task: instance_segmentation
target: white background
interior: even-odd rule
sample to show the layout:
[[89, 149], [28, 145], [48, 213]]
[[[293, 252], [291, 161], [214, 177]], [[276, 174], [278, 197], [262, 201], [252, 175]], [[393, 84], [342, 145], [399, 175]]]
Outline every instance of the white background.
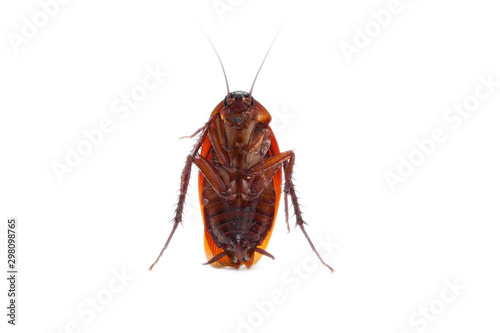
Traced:
[[[1, 284], [2, 330], [25, 332], [393, 332], [498, 332], [500, 281], [498, 229], [500, 87], [455, 129], [442, 119], [447, 109], [473, 95], [482, 75], [500, 81], [499, 8], [489, 0], [463, 1], [401, 0], [401, 11], [348, 62], [341, 50], [341, 42], [352, 44], [357, 31], [374, 20], [370, 12], [386, 9], [390, 1], [232, 1], [231, 10], [219, 16], [211, 1], [70, 1], [16, 52], [8, 36], [20, 34], [25, 21], [41, 10], [38, 1], [26, 0], [0, 4], [0, 111], [0, 220], [16, 215], [19, 221], [19, 290], [18, 327], [6, 325], [6, 279]], [[287, 235], [282, 204], [269, 249], [277, 260], [263, 259], [249, 270], [220, 270], [200, 265], [205, 261], [201, 218], [198, 210], [196, 177], [192, 178], [185, 221], [154, 271], [147, 271], [169, 234], [184, 159], [194, 141], [177, 139], [200, 128], [226, 91], [218, 59], [195, 21], [204, 27], [224, 61], [231, 90], [248, 90], [265, 52], [284, 19], [288, 17], [257, 82], [253, 96], [271, 111], [281, 150], [294, 149], [297, 157], [295, 177], [311, 238], [337, 243], [327, 261], [337, 270], [333, 275], [318, 264], [299, 229]], [[85, 138], [81, 131], [96, 129], [103, 118], [111, 118], [115, 127], [83, 161], [59, 181], [51, 165], [55, 162], [65, 163], [67, 145], [74, 148]], [[397, 172], [399, 155], [407, 159], [417, 148], [415, 140], [429, 139], [434, 128], [443, 128], [448, 138], [392, 192], [383, 174]], [[141, 83], [150, 65], [170, 74], [125, 120], [112, 111], [112, 103]], [[90, 319], [88, 300], [97, 297], [106, 304]], [[132, 278], [122, 289], [113, 274], [124, 270]], [[1, 223], [2, 267], [5, 271], [5, 223]], [[467, 288], [456, 295], [447, 289], [447, 280]], [[269, 306], [272, 293], [282, 293], [281, 303]], [[431, 307], [432, 321], [417, 313]], [[307, 276], [291, 272], [295, 267], [308, 270]], [[121, 290], [110, 295], [109, 284]], [[255, 303], [266, 304], [266, 310], [259, 310]]]

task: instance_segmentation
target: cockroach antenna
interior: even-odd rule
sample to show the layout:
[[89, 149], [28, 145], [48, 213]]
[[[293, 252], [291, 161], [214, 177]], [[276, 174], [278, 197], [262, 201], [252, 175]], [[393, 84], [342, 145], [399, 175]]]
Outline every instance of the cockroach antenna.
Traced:
[[254, 86], [261, 69], [267, 57], [271, 50], [271, 49], [275, 42], [285, 22], [284, 21], [278, 30], [273, 40], [270, 45], [268, 50], [259, 68], [252, 84], [251, 88], [249, 92], [249, 98], [251, 98]]
[[229, 101], [230, 98], [230, 91], [227, 77], [226, 72], [223, 65], [222, 61], [214, 45], [206, 32], [201, 25], [200, 25], [197, 21], [198, 25], [209, 42], [213, 49], [219, 61], [222, 68], [225, 80], [227, 91], [227, 95]]

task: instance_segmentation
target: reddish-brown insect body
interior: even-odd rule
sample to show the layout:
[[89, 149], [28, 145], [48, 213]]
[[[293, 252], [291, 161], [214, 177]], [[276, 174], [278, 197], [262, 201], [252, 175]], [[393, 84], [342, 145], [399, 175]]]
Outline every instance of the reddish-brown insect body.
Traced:
[[[209, 129], [199, 157], [200, 162], [199, 185], [200, 201], [205, 227], [205, 250], [208, 261], [214, 267], [232, 266], [237, 268], [244, 264], [249, 267], [259, 260], [269, 241], [277, 213], [281, 190], [281, 164], [268, 165], [264, 164], [271, 157], [279, 154], [279, 149], [269, 124], [271, 117], [264, 107], [244, 92], [234, 92], [218, 105], [213, 112], [214, 122]], [[226, 254], [215, 262], [211, 259]]]
[[215, 267], [231, 267], [238, 268], [243, 264], [248, 268], [257, 263], [263, 255], [274, 258], [266, 249], [275, 223], [282, 189], [282, 174], [286, 180], [283, 189], [285, 204], [285, 215], [288, 228], [288, 200], [290, 196], [297, 223], [320, 261], [333, 272], [332, 268], [323, 261], [306, 232], [302, 215], [292, 180], [292, 175], [295, 156], [293, 151], [280, 152], [276, 139], [270, 127], [271, 116], [267, 110], [252, 97], [253, 84], [250, 93], [239, 91], [230, 93], [226, 77], [227, 95], [224, 100], [217, 105], [206, 124], [191, 136], [199, 135], [196, 145], [188, 156], [181, 177], [181, 188], [173, 228], [162, 251], [150, 269], [156, 264], [169, 243], [176, 229], [181, 222], [184, 204], [191, 173], [191, 167], [193, 163], [199, 168], [199, 193], [201, 209], [205, 228], [204, 233], [205, 253], [209, 264]]

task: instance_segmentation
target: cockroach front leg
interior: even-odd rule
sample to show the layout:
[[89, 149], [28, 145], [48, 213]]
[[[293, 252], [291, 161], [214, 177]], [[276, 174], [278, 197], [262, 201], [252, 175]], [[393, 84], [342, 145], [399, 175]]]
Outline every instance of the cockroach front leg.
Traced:
[[183, 169], [181, 177], [180, 195], [179, 196], [176, 210], [175, 211], [175, 216], [173, 220], [174, 225], [170, 234], [165, 244], [157, 258], [154, 263], [150, 266], [149, 270], [152, 270], [168, 246], [178, 226], [182, 221], [182, 216], [188, 187], [191, 174], [191, 168], [197, 154], [199, 150], [203, 144], [208, 134], [208, 130], [215, 120], [215, 115], [201, 128], [194, 133], [192, 137], [196, 135], [201, 132], [200, 138], [198, 140], [193, 149], [186, 159], [186, 163]]
[[293, 151], [286, 151], [270, 157], [264, 161], [264, 167], [258, 164], [249, 170], [253, 172], [260, 172], [262, 167], [265, 171], [270, 169], [279, 167], [281, 165], [283, 166], [285, 174], [285, 184], [284, 188], [285, 200], [285, 208], [287, 223], [288, 225], [288, 202], [287, 197], [290, 195], [296, 218], [296, 225], [300, 227], [312, 249], [322, 263], [332, 271], [333, 273], [334, 269], [324, 262], [307, 233], [304, 227], [305, 223], [303, 219], [302, 214], [293, 182], [292, 178], [294, 162], [295, 162], [295, 155]]

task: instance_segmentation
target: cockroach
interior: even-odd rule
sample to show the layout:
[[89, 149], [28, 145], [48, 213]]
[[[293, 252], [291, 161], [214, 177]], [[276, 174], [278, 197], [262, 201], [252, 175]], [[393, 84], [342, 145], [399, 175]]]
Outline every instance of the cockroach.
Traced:
[[270, 126], [271, 116], [264, 106], [252, 97], [252, 92], [258, 75], [276, 38], [275, 37], [258, 70], [249, 92], [237, 91], [230, 92], [227, 76], [220, 57], [210, 39], [208, 39], [216, 54], [221, 65], [226, 83], [227, 95], [213, 110], [208, 121], [189, 138], [198, 137], [193, 149], [187, 157], [181, 177], [180, 193], [173, 221], [173, 228], [164, 246], [150, 270], [154, 267], [168, 246], [181, 220], [193, 163], [199, 168], [198, 180], [200, 205], [204, 224], [204, 247], [207, 260], [206, 264], [217, 268], [228, 267], [238, 268], [244, 264], [248, 268], [257, 263], [263, 255], [274, 259], [273, 255], [266, 251], [273, 229], [277, 214], [282, 190], [282, 180], [283, 174], [285, 182], [283, 187], [285, 216], [288, 232], [290, 231], [289, 222], [288, 201], [290, 196], [296, 219], [296, 225], [301, 229], [312, 249], [322, 263], [333, 272], [332, 268], [324, 262], [304, 228], [304, 222], [292, 178], [295, 156], [293, 151], [280, 152], [276, 138]]

